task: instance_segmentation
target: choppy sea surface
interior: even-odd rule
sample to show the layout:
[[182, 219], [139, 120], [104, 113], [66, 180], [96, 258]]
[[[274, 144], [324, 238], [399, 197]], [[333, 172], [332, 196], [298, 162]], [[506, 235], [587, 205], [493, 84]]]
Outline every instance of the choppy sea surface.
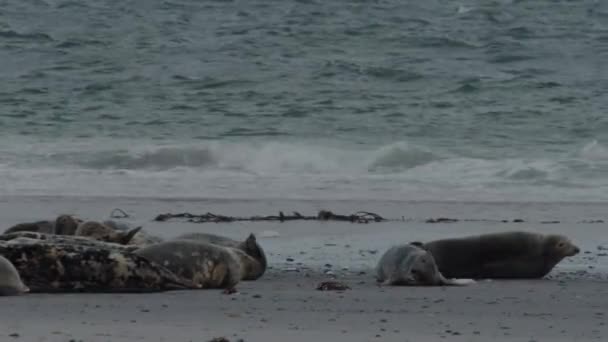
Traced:
[[608, 195], [608, 1], [379, 0], [375, 1], [318, 0], [248, 0], [218, 1], [196, 0], [0, 0], [0, 192], [5, 195], [79, 195], [177, 197], [353, 199], [496, 201], [607, 201]]

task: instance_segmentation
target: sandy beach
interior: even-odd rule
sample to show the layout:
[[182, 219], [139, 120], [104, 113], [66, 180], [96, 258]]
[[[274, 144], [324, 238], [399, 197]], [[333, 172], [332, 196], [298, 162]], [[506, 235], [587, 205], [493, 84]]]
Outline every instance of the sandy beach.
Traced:
[[[3, 308], [0, 312], [0, 341], [204, 341], [223, 336], [232, 341], [311, 341], [315, 339], [341, 341], [604, 341], [608, 335], [606, 311], [608, 304], [608, 263], [603, 204], [497, 203], [452, 203], [353, 201], [296, 201], [174, 200], [127, 198], [5, 197], [0, 200], [0, 216], [5, 227], [15, 223], [53, 217], [62, 213], [71, 213], [91, 219], [106, 219], [113, 208], [121, 208], [131, 215], [129, 220], [158, 235], [169, 238], [183, 232], [198, 231], [218, 233], [237, 238], [252, 232], [257, 235], [269, 258], [270, 268], [261, 280], [239, 283], [237, 294], [225, 295], [216, 290], [181, 291], [147, 294], [37, 294], [1, 298]], [[582, 250], [581, 254], [560, 262], [547, 279], [518, 281], [481, 281], [467, 287], [377, 287], [373, 277], [373, 267], [384, 250], [393, 243], [516, 229], [567, 234]], [[332, 222], [246, 222], [223, 224], [151, 221], [157, 214], [169, 212], [213, 213], [239, 216], [276, 214], [279, 210], [315, 214], [321, 208], [344, 214], [365, 210], [400, 220], [381, 223], [359, 224]], [[318, 282], [336, 278], [352, 288], [343, 292], [314, 290]], [[458, 218], [454, 223], [426, 223], [427, 218]], [[514, 223], [515, 218], [525, 222]]]

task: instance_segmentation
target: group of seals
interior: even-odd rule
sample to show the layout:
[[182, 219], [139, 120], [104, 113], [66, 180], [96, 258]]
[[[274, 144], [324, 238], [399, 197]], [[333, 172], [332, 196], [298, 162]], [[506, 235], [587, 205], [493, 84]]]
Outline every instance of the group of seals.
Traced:
[[144, 233], [138, 244], [132, 244], [134, 236], [142, 232], [141, 227], [132, 229], [128, 224], [112, 221], [84, 221], [68, 215], [62, 215], [56, 219], [51, 228], [40, 229], [42, 221], [12, 226], [0, 238], [0, 295], [19, 294], [27, 292], [141, 292], [183, 289], [220, 288], [233, 292], [239, 280], [256, 280], [263, 275], [266, 269], [265, 253], [252, 233], [242, 242], [218, 235], [198, 233], [184, 235], [172, 240], [166, 241]]
[[431, 241], [425, 243], [416, 241], [389, 249], [381, 259], [377, 267], [377, 280], [388, 285], [431, 285], [442, 284], [441, 278], [502, 279], [532, 279], [545, 277], [562, 259], [578, 254], [580, 250], [572, 241], [563, 235], [547, 234], [519, 231], [512, 231], [477, 235]]
[[[253, 234], [241, 241], [218, 235], [205, 233], [187, 233], [166, 241], [145, 233], [141, 227], [133, 228], [125, 223], [109, 220], [101, 222], [85, 221], [70, 215], [61, 215], [53, 221], [39, 221], [15, 225], [0, 235], [0, 295], [13, 295], [31, 292], [139, 292], [181, 289], [197, 289], [220, 288], [231, 292], [239, 282], [255, 280], [263, 276], [267, 267], [266, 255]], [[475, 279], [494, 278], [543, 278], [564, 258], [578, 254], [580, 250], [570, 239], [561, 235], [515, 231], [436, 240], [425, 242], [415, 241], [391, 247], [381, 257], [376, 268], [376, 279], [381, 285], [436, 286], [473, 284]]]

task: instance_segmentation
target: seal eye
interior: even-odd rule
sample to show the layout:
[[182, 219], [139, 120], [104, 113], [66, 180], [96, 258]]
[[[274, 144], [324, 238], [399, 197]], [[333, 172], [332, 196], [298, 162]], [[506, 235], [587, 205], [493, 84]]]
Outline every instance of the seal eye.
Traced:
[[562, 243], [561, 241], [558, 245], [559, 248], [563, 247], [564, 245], [563, 241]]
[[419, 273], [418, 272], [417, 270], [411, 270], [411, 274], [415, 275]]

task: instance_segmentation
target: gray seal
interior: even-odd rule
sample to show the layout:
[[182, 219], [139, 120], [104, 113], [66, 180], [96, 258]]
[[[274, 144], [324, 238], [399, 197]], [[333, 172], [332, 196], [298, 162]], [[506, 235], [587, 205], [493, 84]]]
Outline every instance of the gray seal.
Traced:
[[402, 286], [428, 286], [451, 285], [466, 285], [475, 282], [470, 279], [446, 279], [438, 269], [432, 254], [425, 250], [410, 244], [404, 244], [391, 247], [383, 254], [376, 268], [376, 280], [383, 285]]
[[7, 229], [4, 233], [8, 233], [24, 231], [36, 232], [47, 233], [53, 233], [54, 229], [54, 222], [46, 220], [41, 221], [21, 223], [15, 225]]
[[0, 296], [8, 296], [19, 295], [24, 293], [29, 292], [29, 288], [23, 283], [20, 276], [18, 272], [12, 263], [4, 257], [0, 256]]
[[31, 292], [146, 292], [185, 289], [199, 288], [188, 280], [180, 278], [164, 267], [136, 254], [98, 247], [85, 246], [74, 244], [47, 243], [36, 240], [27, 243], [27, 238], [22, 238], [17, 241], [6, 241], [0, 242], [0, 254], [12, 263], [19, 273], [24, 283], [29, 287]]
[[550, 235], [520, 231], [503, 232], [437, 240], [424, 243], [417, 242], [413, 243], [432, 253], [440, 271], [447, 277], [462, 277], [478, 279], [495, 278], [531, 279], [544, 277], [564, 258], [578, 254], [580, 250], [571, 240], [562, 235], [548, 234]]
[[263, 249], [259, 244], [254, 234], [250, 234], [244, 241], [239, 241], [226, 237], [214, 234], [206, 233], [188, 233], [179, 236], [175, 239], [180, 240], [190, 240], [209, 243], [226, 247], [235, 248], [244, 252], [256, 261], [260, 265], [252, 265], [247, 273], [243, 274], [243, 280], [255, 280], [260, 278], [264, 274], [267, 267], [267, 261], [265, 253]]
[[135, 235], [140, 231], [142, 227], [135, 228], [128, 231], [116, 230], [101, 223], [94, 221], [87, 221], [78, 225], [77, 229], [74, 233], [75, 236], [80, 236], [102, 241], [123, 244], [128, 244]]
[[243, 252], [235, 249], [198, 241], [186, 240], [175, 240], [152, 245], [138, 249], [134, 253], [165, 267], [178, 276], [190, 281], [204, 289], [213, 288], [222, 288], [228, 290], [233, 290], [242, 277], [242, 273], [246, 271], [241, 259], [249, 257]]

